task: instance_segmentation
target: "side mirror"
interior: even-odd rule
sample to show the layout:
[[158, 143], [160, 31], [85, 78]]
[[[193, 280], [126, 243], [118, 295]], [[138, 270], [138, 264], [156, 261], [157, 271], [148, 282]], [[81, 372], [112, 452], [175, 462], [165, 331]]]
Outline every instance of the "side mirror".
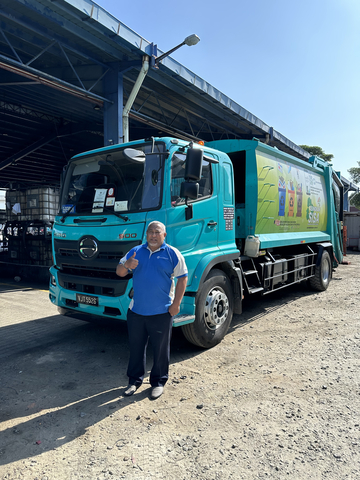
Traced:
[[194, 183], [186, 182], [186, 181], [181, 183], [180, 193], [180, 197], [183, 198], [197, 199], [198, 197], [199, 189], [199, 185], [198, 183]]
[[200, 181], [202, 172], [203, 152], [201, 149], [188, 148], [186, 155], [185, 172], [184, 176], [186, 180], [192, 180], [196, 182]]
[[181, 183], [180, 193], [180, 197], [185, 198], [186, 207], [185, 212], [185, 216], [186, 220], [189, 220], [193, 218], [193, 206], [192, 204], [188, 205], [188, 199], [196, 199], [198, 198], [199, 188], [199, 183], [189, 182], [186, 181]]
[[143, 151], [131, 148], [125, 148], [123, 152], [125, 157], [131, 161], [143, 163], [145, 161], [146, 157], [145, 153]]

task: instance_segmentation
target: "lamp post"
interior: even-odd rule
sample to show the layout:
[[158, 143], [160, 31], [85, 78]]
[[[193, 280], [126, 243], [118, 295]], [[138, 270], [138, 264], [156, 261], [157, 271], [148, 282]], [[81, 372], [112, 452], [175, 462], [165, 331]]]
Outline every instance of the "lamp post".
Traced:
[[[157, 57], [153, 54], [150, 59], [148, 55], [144, 55], [142, 61], [142, 67], [140, 71], [137, 79], [130, 94], [125, 106], [124, 106], [122, 115], [123, 121], [123, 139], [124, 143], [129, 142], [129, 113], [131, 109], [136, 97], [147, 74], [150, 66], [157, 69], [159, 62], [179, 48], [184, 45], [192, 46], [197, 44], [200, 40], [200, 39], [196, 34], [192, 34], [184, 39], [184, 41], [178, 45], [167, 52]], [[157, 52], [157, 46], [152, 44], [152, 48], [153, 52]]]
[[159, 63], [165, 58], [184, 45], [192, 46], [197, 44], [200, 40], [200, 39], [196, 34], [192, 34], [184, 39], [184, 41], [170, 50], [164, 53], [158, 57], [155, 57], [154, 62], [154, 68], [158, 68]]

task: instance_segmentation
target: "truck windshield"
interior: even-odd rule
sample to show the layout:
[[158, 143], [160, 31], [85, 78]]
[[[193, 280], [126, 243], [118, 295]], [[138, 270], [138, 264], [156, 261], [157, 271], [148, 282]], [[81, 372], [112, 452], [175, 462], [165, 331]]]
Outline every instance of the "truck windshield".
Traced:
[[87, 214], [133, 212], [159, 208], [162, 186], [164, 155], [160, 155], [165, 149], [164, 143], [155, 143], [155, 145], [149, 144], [137, 145], [133, 147], [146, 154], [145, 162], [132, 160], [124, 155], [124, 147], [94, 153], [74, 160], [71, 164], [67, 172], [61, 197], [60, 206], [60, 213], [72, 215]]

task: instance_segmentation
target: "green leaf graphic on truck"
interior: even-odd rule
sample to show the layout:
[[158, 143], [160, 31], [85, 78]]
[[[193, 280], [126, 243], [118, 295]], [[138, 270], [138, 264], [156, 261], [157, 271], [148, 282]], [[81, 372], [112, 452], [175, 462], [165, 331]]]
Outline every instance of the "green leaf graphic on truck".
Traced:
[[257, 220], [255, 234], [262, 234], [291, 232], [326, 231], [327, 213], [325, 182], [323, 177], [302, 167], [279, 160], [272, 156], [264, 153], [257, 153], [258, 199]]

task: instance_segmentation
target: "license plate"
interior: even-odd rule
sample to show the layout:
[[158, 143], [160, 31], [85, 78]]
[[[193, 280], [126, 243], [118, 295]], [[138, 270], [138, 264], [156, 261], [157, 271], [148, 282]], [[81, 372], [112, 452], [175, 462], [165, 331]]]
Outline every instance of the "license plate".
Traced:
[[76, 300], [79, 304], [80, 303], [88, 305], [98, 306], [98, 297], [91, 296], [79, 294], [76, 294]]

